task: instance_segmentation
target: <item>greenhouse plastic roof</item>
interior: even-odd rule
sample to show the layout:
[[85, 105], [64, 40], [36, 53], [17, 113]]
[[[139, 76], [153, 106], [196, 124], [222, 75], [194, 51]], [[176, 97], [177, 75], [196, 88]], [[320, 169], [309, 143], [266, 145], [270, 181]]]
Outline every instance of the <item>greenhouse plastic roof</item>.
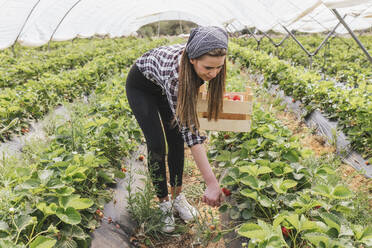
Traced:
[[[282, 25], [289, 29], [312, 33], [317, 32], [330, 31], [337, 25], [339, 21], [330, 9], [337, 9], [341, 16], [346, 15], [345, 20], [352, 30], [372, 27], [372, 0], [243, 0], [180, 0], [81, 0], [0, 0], [0, 50], [9, 47], [16, 41], [25, 46], [39, 46], [45, 44], [51, 39], [57, 41], [68, 40], [78, 37], [90, 37], [96, 35], [107, 35], [111, 37], [118, 37], [134, 34], [141, 26], [158, 21], [167, 20], [188, 20], [202, 26], [213, 25], [223, 27], [230, 31], [236, 31], [248, 27], [254, 27], [259, 30], [264, 31], [273, 30], [278, 32], [285, 33]], [[335, 33], [348, 33], [344, 26], [340, 25]]]

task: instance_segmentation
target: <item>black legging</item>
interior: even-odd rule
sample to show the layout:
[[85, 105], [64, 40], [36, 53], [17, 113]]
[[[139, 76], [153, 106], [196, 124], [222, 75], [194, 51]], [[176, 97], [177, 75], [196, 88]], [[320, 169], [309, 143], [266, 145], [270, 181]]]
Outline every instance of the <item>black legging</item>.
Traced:
[[[144, 134], [147, 143], [148, 159], [148, 167], [151, 173], [151, 177], [158, 197], [162, 198], [168, 195], [166, 176], [165, 158], [166, 152], [163, 128], [164, 126], [165, 135], [168, 146], [168, 155], [167, 159], [170, 177], [170, 186], [182, 186], [182, 179], [184, 163], [184, 141], [179, 131], [178, 127], [172, 127], [171, 123], [174, 117], [166, 97], [162, 92], [161, 88], [149, 80], [141, 73], [136, 65], [133, 65], [128, 75], [126, 83], [126, 93], [130, 107]], [[161, 121], [159, 117], [160, 113]]]

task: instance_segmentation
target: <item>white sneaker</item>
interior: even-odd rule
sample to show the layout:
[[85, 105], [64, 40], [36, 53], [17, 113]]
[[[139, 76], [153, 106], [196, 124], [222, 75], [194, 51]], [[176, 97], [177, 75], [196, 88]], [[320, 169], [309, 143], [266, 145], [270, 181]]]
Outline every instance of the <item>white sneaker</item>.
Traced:
[[165, 201], [159, 204], [159, 206], [160, 209], [163, 213], [162, 221], [164, 224], [163, 228], [162, 226], [162, 231], [168, 233], [173, 232], [175, 229], [175, 221], [172, 210], [172, 205], [171, 201]]
[[178, 211], [179, 214], [182, 219], [186, 222], [188, 222], [195, 219], [194, 218], [198, 216], [198, 211], [194, 207], [189, 204], [186, 198], [183, 194], [179, 194], [173, 201], [173, 206], [176, 211]]

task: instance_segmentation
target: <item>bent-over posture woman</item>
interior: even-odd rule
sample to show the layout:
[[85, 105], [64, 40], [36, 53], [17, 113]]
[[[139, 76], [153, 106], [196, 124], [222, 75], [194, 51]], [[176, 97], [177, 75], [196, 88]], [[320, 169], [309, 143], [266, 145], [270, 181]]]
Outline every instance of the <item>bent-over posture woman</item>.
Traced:
[[[182, 45], [164, 46], [150, 50], [140, 57], [132, 67], [128, 75], [126, 85], [126, 92], [129, 104], [145, 136], [148, 153], [148, 166], [157, 195], [160, 209], [166, 214], [163, 231], [172, 232], [175, 228], [175, 224], [172, 210], [178, 211], [180, 217], [186, 221], [192, 220], [197, 214], [196, 209], [188, 203], [182, 192], [182, 180], [184, 165], [184, 142], [190, 148], [194, 159], [206, 183], [207, 187], [203, 196], [203, 201], [211, 206], [219, 206], [223, 198], [219, 184], [208, 161], [205, 150], [202, 144], [207, 137], [200, 135], [196, 107], [199, 90], [204, 81], [208, 81], [208, 119], [217, 119], [219, 113], [222, 109], [223, 94], [225, 89], [226, 65], [226, 56], [228, 44], [228, 37], [226, 32], [218, 27], [199, 27], [192, 30], [187, 43]], [[168, 165], [171, 190], [171, 200], [169, 199], [167, 186], [165, 160], [166, 153], [165, 138], [168, 145], [167, 161]]]

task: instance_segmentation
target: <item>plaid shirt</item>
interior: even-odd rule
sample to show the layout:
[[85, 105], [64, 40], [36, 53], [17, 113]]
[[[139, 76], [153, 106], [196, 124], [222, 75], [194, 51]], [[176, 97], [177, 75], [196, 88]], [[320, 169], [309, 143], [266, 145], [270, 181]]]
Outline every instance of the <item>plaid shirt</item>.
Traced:
[[[178, 69], [181, 56], [186, 44], [176, 44], [178, 45], [164, 46], [153, 49], [147, 52], [136, 61], [136, 65], [146, 78], [153, 82], [162, 88], [163, 94], [166, 94], [173, 115], [175, 115], [176, 111], [178, 92]], [[195, 129], [195, 134], [193, 134], [189, 128], [182, 126], [181, 131], [182, 136], [187, 145], [190, 147], [196, 144], [202, 144], [206, 138], [205, 136], [201, 136], [198, 130]]]

